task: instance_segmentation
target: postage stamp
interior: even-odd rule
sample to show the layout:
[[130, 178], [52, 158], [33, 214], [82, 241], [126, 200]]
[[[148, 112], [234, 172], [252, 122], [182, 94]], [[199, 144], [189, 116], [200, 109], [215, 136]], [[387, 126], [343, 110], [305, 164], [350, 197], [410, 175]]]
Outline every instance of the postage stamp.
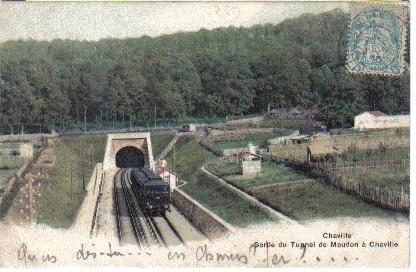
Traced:
[[[410, 152], [410, 70], [407, 55], [403, 58], [405, 27], [399, 6], [368, 6], [358, 9], [340, 1], [226, 2], [74, 2], [12, 3], [0, 3], [0, 268], [112, 267], [165, 268], [177, 267], [300, 268], [408, 268], [410, 260], [411, 159]], [[348, 53], [350, 72], [345, 68]], [[402, 72], [399, 76], [379, 76]]]
[[353, 4], [351, 10], [351, 20], [348, 44], [348, 62], [347, 67], [350, 72], [380, 74], [388, 74], [397, 75], [403, 72], [404, 66], [404, 55], [406, 48], [406, 33], [407, 7], [400, 4], [374, 4], [376, 3], [364, 4]]

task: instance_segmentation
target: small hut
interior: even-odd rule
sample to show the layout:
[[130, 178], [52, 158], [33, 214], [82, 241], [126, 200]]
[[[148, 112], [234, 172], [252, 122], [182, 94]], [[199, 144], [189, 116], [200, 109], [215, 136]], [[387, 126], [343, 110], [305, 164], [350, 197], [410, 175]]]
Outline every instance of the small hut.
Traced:
[[292, 144], [298, 144], [307, 143], [311, 141], [311, 138], [309, 136], [305, 135], [292, 135], [288, 137], [289, 142]]
[[341, 150], [333, 146], [328, 145], [316, 144], [314, 145], [309, 145], [307, 148], [307, 160], [308, 162], [321, 160], [328, 157], [328, 156], [341, 153]]
[[19, 151], [21, 159], [22, 158], [28, 159], [33, 157], [33, 145], [31, 144], [23, 144], [19, 146]]
[[183, 124], [181, 130], [180, 128], [180, 132], [196, 132], [196, 125], [194, 124]]

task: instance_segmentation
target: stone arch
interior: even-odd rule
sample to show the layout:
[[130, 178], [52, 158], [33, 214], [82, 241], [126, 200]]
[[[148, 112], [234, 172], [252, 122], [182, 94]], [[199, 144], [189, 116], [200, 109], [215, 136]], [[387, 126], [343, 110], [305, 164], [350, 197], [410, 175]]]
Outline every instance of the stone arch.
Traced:
[[116, 154], [122, 149], [126, 147], [130, 147], [138, 149], [142, 153], [144, 157], [145, 165], [151, 169], [155, 168], [154, 167], [154, 162], [150, 134], [148, 131], [143, 133], [128, 133], [108, 134], [106, 148], [104, 157], [103, 168], [105, 170], [116, 169], [120, 169], [116, 165]]
[[119, 149], [116, 154], [115, 157], [115, 163], [118, 168], [136, 168], [145, 166], [146, 161], [144, 153], [139, 149], [135, 147], [131, 146], [126, 146], [124, 147]]

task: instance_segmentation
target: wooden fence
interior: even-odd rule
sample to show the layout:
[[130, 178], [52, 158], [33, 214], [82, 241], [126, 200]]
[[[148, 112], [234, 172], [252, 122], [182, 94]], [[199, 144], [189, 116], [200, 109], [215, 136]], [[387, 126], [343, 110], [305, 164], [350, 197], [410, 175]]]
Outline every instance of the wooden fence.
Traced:
[[[373, 150], [378, 149], [382, 145], [388, 148], [392, 148], [410, 146], [410, 138], [407, 134], [395, 136], [385, 133], [387, 132], [375, 132], [370, 134], [367, 136], [361, 133], [346, 135], [339, 135], [328, 137], [317, 138], [312, 140], [312, 144], [316, 145], [333, 146], [337, 147], [340, 150], [345, 151], [352, 147], [353, 147], [357, 150]], [[307, 147], [310, 143], [306, 143], [302, 144], [289, 144], [291, 145], [275, 144], [269, 146], [270, 155], [284, 159], [300, 161], [302, 162], [307, 160]]]
[[310, 144], [289, 145], [277, 144], [275, 145], [270, 145], [269, 148], [270, 155], [282, 159], [301, 161], [306, 161], [307, 155], [307, 146]]
[[[402, 188], [401, 192], [387, 189], [380, 186], [371, 185], [365, 182], [350, 178], [345, 176], [341, 169], [344, 165], [346, 170], [349, 167], [353, 168], [353, 163], [339, 163], [340, 168], [331, 168], [324, 163], [310, 163], [287, 159], [283, 159], [272, 156], [265, 156], [264, 159], [279, 162], [293, 168], [307, 172], [313, 177], [319, 180], [334, 186], [342, 190], [358, 196], [365, 200], [386, 208], [400, 211], [408, 214], [410, 210], [410, 195]], [[397, 167], [397, 168], [408, 169], [410, 162], [409, 160], [405, 160], [396, 165], [389, 166], [387, 162], [390, 161], [381, 161], [385, 163], [377, 162], [370, 162], [364, 163], [364, 167], [374, 167], [373, 171], [380, 171], [374, 168], [378, 167], [385, 169]]]
[[320, 169], [324, 169], [327, 171], [334, 172], [342, 174], [354, 172], [376, 171], [378, 172], [385, 173], [403, 171], [410, 170], [410, 159], [397, 159], [395, 160], [381, 160], [371, 161], [349, 162], [341, 161], [333, 162], [321, 162], [311, 163], [315, 167]]
[[[351, 166], [341, 166], [337, 168], [335, 165], [333, 168], [323, 166], [325, 164], [309, 164], [312, 173], [318, 176], [326, 182], [331, 184], [336, 187], [359, 196], [367, 201], [372, 202], [384, 207], [408, 213], [410, 210], [410, 198], [409, 194], [404, 192], [403, 186], [401, 192], [394, 190], [390, 190], [383, 187], [369, 184], [364, 181], [362, 181], [346, 176], [344, 171], [353, 171], [354, 167], [350, 162], [345, 164]], [[390, 172], [393, 170], [404, 170], [409, 168], [409, 161], [396, 164], [378, 164], [373, 162], [369, 162], [361, 166], [357, 165], [356, 167], [360, 167], [367, 170], [376, 171], [384, 170]]]

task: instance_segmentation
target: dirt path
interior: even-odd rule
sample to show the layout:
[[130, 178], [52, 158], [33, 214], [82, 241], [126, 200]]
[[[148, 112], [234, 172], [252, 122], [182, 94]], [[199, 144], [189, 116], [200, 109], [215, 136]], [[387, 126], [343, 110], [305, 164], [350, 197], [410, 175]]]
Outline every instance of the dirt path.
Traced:
[[56, 162], [56, 154], [57, 140], [50, 138], [48, 141], [48, 146], [42, 150], [37, 160], [33, 162], [31, 166], [29, 166], [29, 171], [21, 178], [17, 180], [15, 186], [19, 186], [20, 188], [5, 218], [6, 223], [23, 224], [37, 222], [38, 216], [36, 209], [39, 197], [41, 197], [42, 188], [51, 181], [51, 172], [53, 167]]
[[100, 201], [97, 208], [96, 221], [96, 233], [97, 237], [102, 237], [108, 239], [118, 239], [116, 213], [114, 199], [114, 180], [117, 170], [108, 170], [104, 172], [102, 188], [102, 193]]
[[269, 184], [262, 185], [250, 187], [248, 189], [251, 191], [255, 191], [267, 189], [282, 186], [286, 186], [296, 184], [307, 183], [314, 182], [314, 179], [303, 179], [301, 180], [296, 180], [285, 182], [277, 182]]

